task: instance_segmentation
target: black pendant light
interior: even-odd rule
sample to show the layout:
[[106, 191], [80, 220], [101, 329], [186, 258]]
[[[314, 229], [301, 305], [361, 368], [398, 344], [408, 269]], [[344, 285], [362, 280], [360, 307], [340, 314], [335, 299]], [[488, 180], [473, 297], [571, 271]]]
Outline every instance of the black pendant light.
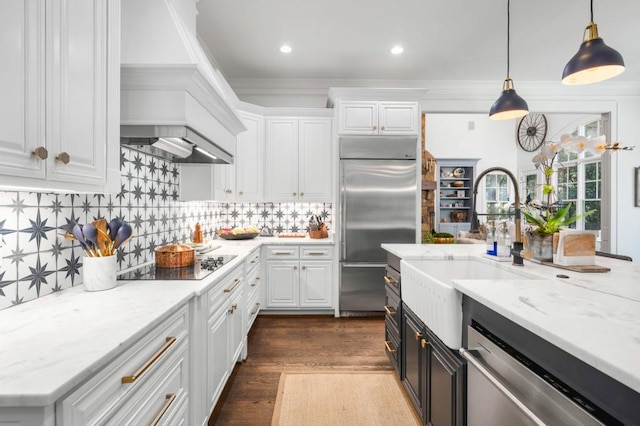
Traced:
[[510, 0], [507, 0], [507, 77], [504, 82], [502, 92], [500, 96], [493, 104], [490, 109], [489, 118], [495, 120], [501, 120], [518, 118], [528, 114], [528, 106], [525, 100], [518, 95], [514, 89], [513, 82], [509, 76], [510, 56]]
[[602, 39], [598, 35], [597, 25], [593, 21], [593, 0], [591, 0], [591, 21], [585, 29], [583, 36], [583, 41], [578, 51], [565, 66], [562, 77], [562, 83], [566, 85], [580, 85], [593, 83], [609, 79], [618, 75], [624, 71], [625, 67], [623, 59], [619, 52], [607, 46]]

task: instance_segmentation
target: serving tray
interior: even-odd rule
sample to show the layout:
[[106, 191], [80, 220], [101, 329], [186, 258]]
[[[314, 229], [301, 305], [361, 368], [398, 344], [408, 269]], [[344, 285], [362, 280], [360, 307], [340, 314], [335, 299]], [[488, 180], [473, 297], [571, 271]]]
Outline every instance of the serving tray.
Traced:
[[223, 239], [228, 240], [243, 240], [252, 239], [258, 236], [260, 234], [256, 232], [256, 233], [231, 234], [219, 234], [218, 236]]

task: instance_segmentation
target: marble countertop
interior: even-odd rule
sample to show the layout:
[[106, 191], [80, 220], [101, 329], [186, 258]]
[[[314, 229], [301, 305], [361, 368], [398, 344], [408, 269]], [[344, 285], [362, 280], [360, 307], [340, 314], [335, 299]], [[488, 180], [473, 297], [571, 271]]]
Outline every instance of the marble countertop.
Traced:
[[[611, 268], [609, 273], [581, 273], [537, 264], [525, 260], [525, 267], [518, 267], [506, 262], [495, 262], [482, 256], [484, 245], [449, 245], [383, 244], [383, 248], [402, 259], [461, 259], [473, 257], [508, 270], [515, 269], [536, 276], [537, 280], [453, 280], [454, 288], [553, 344], [636, 391], [640, 393], [640, 264], [597, 256], [597, 264]], [[558, 273], [570, 278], [557, 278]]]
[[142, 337], [192, 298], [206, 292], [243, 261], [255, 249], [267, 244], [335, 244], [332, 239], [259, 237], [252, 240], [227, 241], [215, 239], [211, 244], [221, 246], [209, 254], [234, 254], [238, 256], [204, 279], [193, 281], [119, 281], [116, 288], [100, 292], [87, 292], [82, 285], [0, 311], [0, 407], [21, 406], [45, 406], [51, 404], [103, 367], [117, 355]]

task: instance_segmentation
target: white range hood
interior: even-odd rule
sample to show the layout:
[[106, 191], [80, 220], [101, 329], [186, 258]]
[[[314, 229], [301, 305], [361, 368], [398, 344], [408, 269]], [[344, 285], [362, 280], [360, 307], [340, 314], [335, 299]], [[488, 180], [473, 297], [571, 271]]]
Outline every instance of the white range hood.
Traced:
[[[231, 163], [236, 152], [236, 135], [245, 129], [228, 96], [230, 90], [219, 71], [215, 70], [197, 40], [195, 29], [196, 0], [122, 0], [121, 81], [121, 143], [142, 148], [154, 145], [154, 149], [162, 149], [163, 143], [156, 143], [158, 139], [170, 140], [180, 133], [198, 136], [184, 139], [187, 148], [191, 147], [194, 153], [204, 151], [212, 155], [176, 156], [170, 156], [181, 162]], [[173, 129], [170, 135], [157, 134], [159, 129]], [[150, 129], [149, 135], [144, 133], [144, 129]], [[216, 161], [210, 161], [212, 156], [216, 157]]]

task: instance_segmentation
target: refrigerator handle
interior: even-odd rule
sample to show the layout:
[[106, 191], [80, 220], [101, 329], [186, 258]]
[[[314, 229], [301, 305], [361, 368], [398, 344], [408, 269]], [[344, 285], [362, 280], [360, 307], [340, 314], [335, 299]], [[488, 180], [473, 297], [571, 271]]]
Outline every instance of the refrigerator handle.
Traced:
[[342, 260], [346, 255], [346, 217], [346, 191], [345, 187], [344, 166], [343, 162], [341, 160], [340, 165], [340, 225], [341, 233], [340, 237], [341, 245], [341, 250], [340, 259]]

